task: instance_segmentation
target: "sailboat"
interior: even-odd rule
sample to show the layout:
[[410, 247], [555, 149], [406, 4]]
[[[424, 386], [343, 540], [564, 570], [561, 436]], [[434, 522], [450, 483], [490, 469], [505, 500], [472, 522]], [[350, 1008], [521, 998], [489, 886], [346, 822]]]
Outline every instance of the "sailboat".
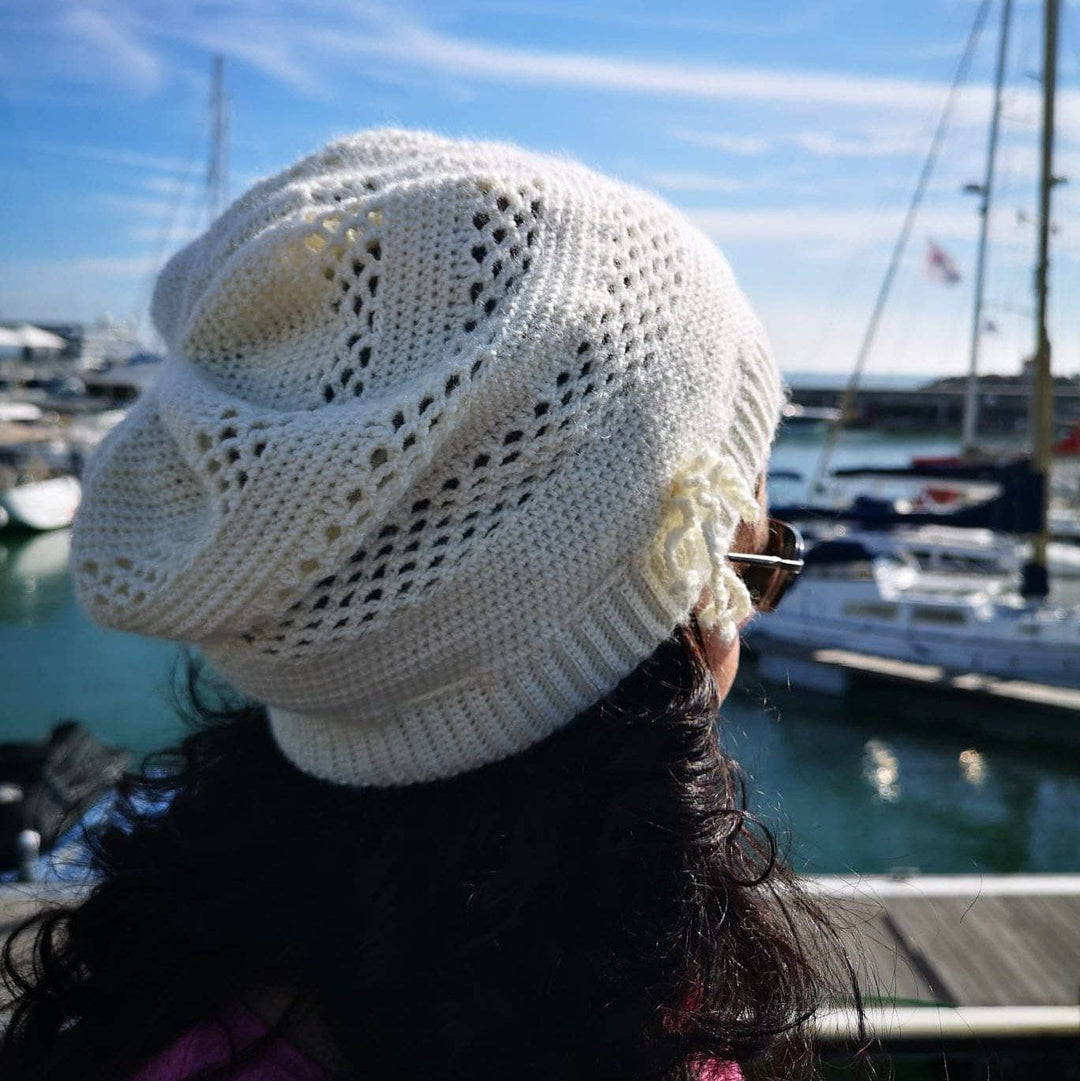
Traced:
[[[50, 468], [45, 478], [32, 475], [21, 459], [15, 461], [15, 469], [3, 468], [6, 463], [0, 462], [0, 526], [38, 532], [62, 529], [72, 525], [81, 497], [81, 486], [77, 476], [81, 460], [124, 416], [122, 409], [75, 417], [65, 428], [63, 449], [67, 460], [63, 468]], [[208, 222], [217, 218], [227, 206], [229, 185], [228, 150], [229, 111], [225, 88], [224, 57], [216, 55], [211, 59], [210, 142], [204, 185], [205, 196], [202, 212]], [[106, 376], [96, 375], [99, 386], [106, 379], [111, 383], [130, 387], [141, 394], [157, 374], [152, 365], [129, 364], [112, 370]], [[35, 420], [42, 414], [38, 407], [22, 403], [0, 403], [0, 419], [11, 422]], [[164, 245], [173, 226], [169, 221], [162, 239]]]
[[[841, 538], [860, 543], [873, 557], [887, 557], [911, 567], [918, 578], [918, 588], [929, 592], [970, 591], [997, 595], [1017, 592], [1022, 582], [1023, 568], [1032, 553], [1030, 543], [984, 528], [968, 528], [933, 524], [913, 527], [900, 526], [887, 532], [841, 526], [824, 531], [808, 539], [819, 542]], [[1047, 564], [1053, 582], [1080, 583], [1080, 546], [1052, 541], [1047, 547]]]
[[[776, 650], [785, 648], [797, 654], [829, 648], [850, 651], [871, 658], [932, 665], [978, 678], [987, 676], [1080, 688], [1080, 609], [1062, 607], [1048, 601], [1049, 479], [1053, 444], [1050, 351], [1047, 329], [1047, 296], [1056, 83], [1058, 0], [1045, 0], [1044, 21], [1043, 112], [1041, 150], [1038, 266], [1036, 271], [1037, 333], [1030, 461], [1005, 465], [1019, 479], [1011, 494], [1023, 507], [1016, 517], [1014, 532], [1028, 534], [1029, 552], [1021, 568], [1016, 590], [990, 589], [990, 575], [946, 587], [939, 581], [932, 584], [903, 554], [903, 538], [895, 535], [875, 547], [850, 529], [818, 544], [808, 551], [805, 570], [781, 612], [758, 619], [748, 629], [750, 644], [761, 644], [774, 672], [780, 667], [786, 676], [801, 670], [776, 663]], [[995, 464], [972, 465], [960, 466], [974, 476], [994, 474]], [[999, 102], [1004, 58], [1004, 40], [999, 50], [997, 96]], [[991, 137], [986, 195], [990, 186], [996, 131]], [[978, 400], [973, 357], [969, 401]], [[870, 325], [874, 328], [883, 300], [884, 289]], [[985, 256], [985, 243], [980, 245], [979, 277]], [[1010, 0], [1005, 0], [1003, 34], [1006, 28]], [[964, 436], [974, 432], [972, 411]], [[877, 524], [888, 524], [888, 515], [880, 512]], [[870, 333], [856, 367], [864, 362]], [[900, 262], [895, 252], [890, 274]], [[995, 510], [1008, 512], [1004, 502]]]
[[[779, 644], [799, 653], [829, 649], [917, 664], [931, 664], [953, 672], [1080, 688], [1080, 612], [1027, 601], [1017, 593], [993, 594], [984, 588], [932, 589], [911, 566], [891, 552], [876, 554], [858, 541], [845, 538], [823, 543], [809, 550], [802, 578], [786, 599], [781, 613], [762, 617], [750, 627], [753, 644], [768, 643], [764, 651], [772, 655]], [[792, 671], [782, 660], [772, 669], [787, 678]]]
[[28, 480], [0, 490], [0, 510], [4, 515], [1, 524], [36, 531], [46, 531], [64, 528], [71, 525], [81, 496], [80, 482], [72, 475], [58, 475], [42, 480]]

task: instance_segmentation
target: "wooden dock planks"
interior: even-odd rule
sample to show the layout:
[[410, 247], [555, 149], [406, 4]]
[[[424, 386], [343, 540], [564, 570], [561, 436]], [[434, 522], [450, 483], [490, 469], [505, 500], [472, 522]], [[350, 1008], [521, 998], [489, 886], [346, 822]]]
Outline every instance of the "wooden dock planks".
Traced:
[[[834, 910], [850, 920], [849, 942], [865, 959], [859, 982], [869, 1004], [877, 1008], [875, 1022], [880, 1035], [893, 1039], [925, 1039], [928, 1031], [939, 1032], [942, 1038], [1041, 1037], [1051, 1034], [1080, 1036], [1080, 876], [1029, 875], [1028, 876], [915, 876], [902, 882], [884, 878], [854, 880], [828, 876], [807, 880], [811, 888], [832, 899]], [[838, 1010], [822, 1027], [831, 1039], [853, 1036], [856, 1020], [851, 1010]]]
[[[805, 879], [807, 887], [822, 898], [843, 928], [857, 965], [860, 987], [873, 1014], [878, 1037], [925, 1039], [929, 1031], [947, 1038], [1034, 1037], [1080, 1033], [1080, 875], [925, 876], [903, 879], [818, 876]], [[80, 896], [77, 888], [0, 887], [0, 939], [44, 902], [71, 902]], [[841, 1040], [854, 1036], [856, 1021], [851, 1010], [838, 1009], [818, 1026], [826, 1039]]]

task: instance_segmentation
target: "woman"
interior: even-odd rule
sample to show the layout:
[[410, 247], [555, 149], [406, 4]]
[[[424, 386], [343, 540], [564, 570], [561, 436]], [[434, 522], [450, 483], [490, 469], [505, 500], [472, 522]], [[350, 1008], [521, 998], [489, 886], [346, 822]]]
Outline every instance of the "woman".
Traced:
[[774, 600], [797, 563], [793, 537], [765, 523], [761, 482], [782, 396], [761, 329], [714, 247], [666, 203], [571, 164], [500, 145], [381, 130], [336, 142], [251, 191], [162, 272], [153, 317], [170, 351], [164, 374], [90, 463], [73, 543], [73, 570], [82, 604], [102, 624], [192, 643], [250, 703], [210, 707], [163, 776], [131, 783], [120, 821], [95, 839], [101, 883], [80, 907], [40, 918], [5, 957], [17, 1000], [0, 1064], [4, 1078], [590, 1078], [722, 1078], [769, 1052], [822, 1001], [822, 921], [745, 812], [740, 773], [716, 745], [714, 713], [736, 672], [739, 624]]

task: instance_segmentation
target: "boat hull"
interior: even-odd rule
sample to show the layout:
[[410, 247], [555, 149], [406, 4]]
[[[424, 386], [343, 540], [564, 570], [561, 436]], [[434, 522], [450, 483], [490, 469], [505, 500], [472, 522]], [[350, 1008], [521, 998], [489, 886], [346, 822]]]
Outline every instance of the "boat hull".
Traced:
[[992, 601], [988, 597], [944, 598], [929, 595], [910, 597], [882, 592], [873, 581], [852, 583], [835, 581], [799, 583], [778, 613], [758, 618], [746, 631], [750, 643], [764, 653], [771, 644], [802, 650], [841, 649], [920, 664], [937, 665], [947, 670], [1080, 688], [1080, 619], [1065, 617], [1038, 608]]
[[24, 484], [0, 491], [0, 508], [6, 513], [9, 525], [36, 531], [47, 531], [71, 526], [81, 495], [80, 483], [73, 477], [57, 477], [52, 479]]

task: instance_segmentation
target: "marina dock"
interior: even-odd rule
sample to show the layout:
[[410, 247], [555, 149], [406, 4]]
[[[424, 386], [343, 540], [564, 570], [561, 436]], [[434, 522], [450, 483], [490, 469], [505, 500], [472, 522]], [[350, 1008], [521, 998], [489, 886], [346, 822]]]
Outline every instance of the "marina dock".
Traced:
[[[845, 925], [856, 959], [865, 1008], [863, 1029], [856, 1011], [846, 1004], [814, 1019], [815, 1044], [825, 1066], [850, 1076], [855, 1050], [864, 1043], [884, 1076], [979, 1079], [1068, 1081], [1080, 1077], [1080, 875], [918, 875], [903, 879], [826, 876], [809, 880], [810, 887], [826, 898]], [[906, 1062], [916, 1074], [901, 1073]]]
[[[892, 686], [915, 694], [928, 693], [959, 708], [934, 711], [936, 721], [962, 724], [969, 719], [983, 734], [1006, 740], [1036, 741], [1051, 745], [1080, 746], [1080, 689], [1005, 678], [980, 673], [956, 671], [937, 664], [910, 662], [851, 650], [831, 648], [802, 650], [767, 642], [756, 656], [756, 672], [773, 683], [804, 688], [830, 695], [857, 693], [861, 690]], [[1046, 722], [1038, 726], [1017, 723], [1022, 714], [1038, 713]]]
[[[848, 927], [849, 937], [860, 960], [860, 985], [867, 1002], [873, 1035], [884, 1043], [932, 1039], [961, 1040], [1066, 1037], [1080, 1039], [1080, 875], [914, 875], [908, 878], [823, 876], [806, 880], [814, 892], [833, 901]], [[853, 1039], [857, 1028], [854, 1010], [843, 1009], [821, 1018], [817, 1027], [821, 1039]]]
[[[1080, 875], [1019, 874], [1015, 875], [914, 875], [906, 878], [817, 876], [803, 880], [810, 890], [829, 902], [843, 927], [857, 966], [872, 1038], [885, 1049], [963, 1045], [1074, 1041], [1080, 1053]], [[0, 938], [45, 902], [75, 901], [80, 895], [79, 887], [0, 886]], [[859, 1037], [855, 1010], [845, 1006], [816, 1019], [816, 1036], [823, 1045], [848, 1046]]]

